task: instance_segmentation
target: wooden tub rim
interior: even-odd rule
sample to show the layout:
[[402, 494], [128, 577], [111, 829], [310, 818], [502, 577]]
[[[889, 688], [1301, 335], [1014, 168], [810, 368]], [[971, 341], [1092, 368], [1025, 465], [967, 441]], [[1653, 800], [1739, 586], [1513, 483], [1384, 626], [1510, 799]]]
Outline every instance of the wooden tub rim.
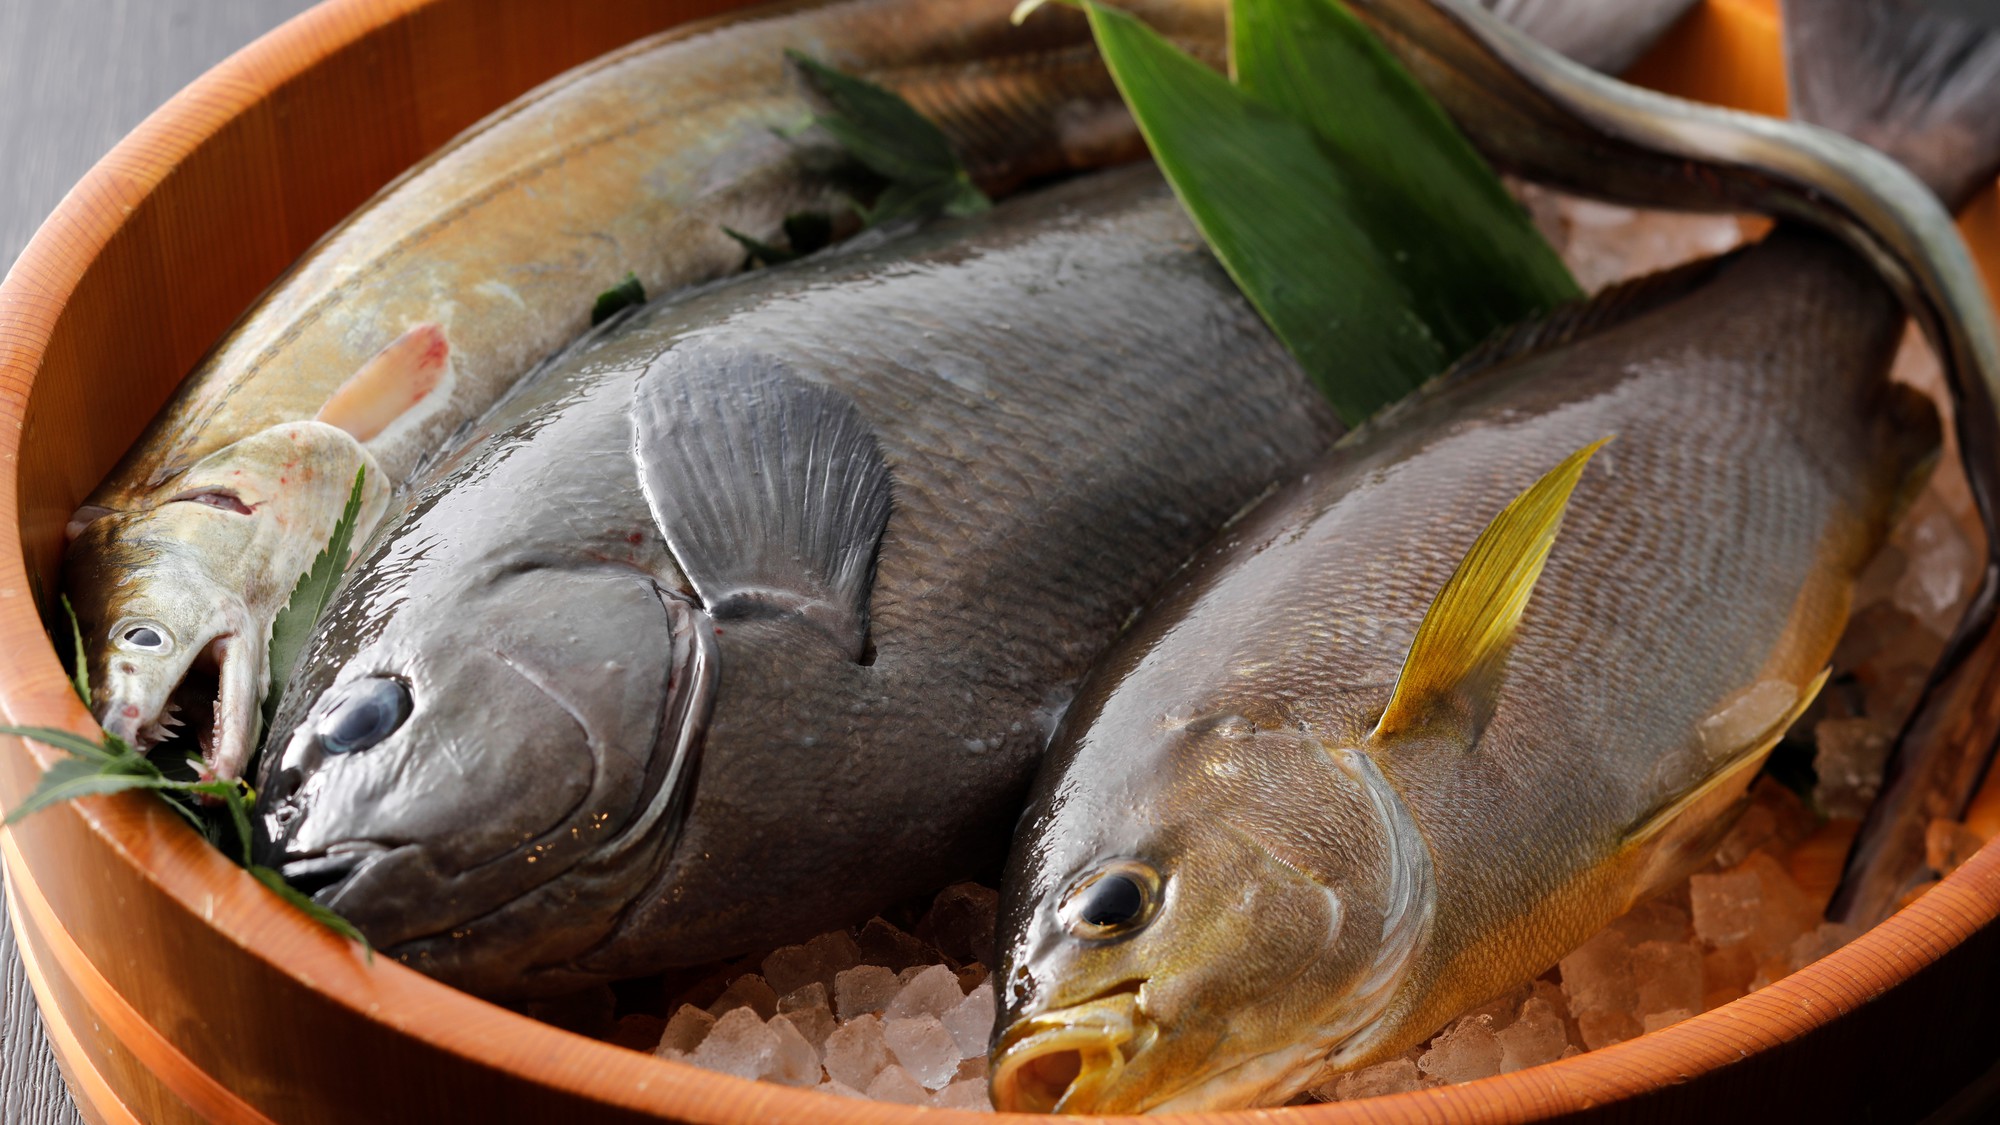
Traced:
[[[547, 1062], [555, 1052], [515, 1052], [514, 1072], [546, 1086], [584, 1093], [603, 1104], [715, 1124], [779, 1118], [902, 1122], [991, 1119], [966, 1113], [845, 1099], [722, 1075], [583, 1038], [448, 988], [383, 957], [364, 967], [358, 950], [279, 901], [149, 797], [127, 794], [68, 803], [37, 815], [74, 818], [186, 911], [201, 916], [241, 951], [393, 1033], [415, 1035], [465, 1059], [486, 1059], [493, 1041], [565, 1043], [565, 1055], [587, 1057], [587, 1074]], [[45, 221], [0, 284], [0, 413], [10, 424], [0, 428], [0, 710], [10, 724], [55, 726], [96, 738], [100, 730], [73, 692], [38, 616], [24, 554], [18, 469], [29, 396], [67, 302], [129, 213], [239, 114], [381, 24], [469, 0], [325, 0], [226, 58], [164, 104], [90, 169]], [[1591, 1107], [1717, 1070], [1820, 1029], [1911, 977], [2000, 916], [2000, 846], [1989, 844], [1930, 892], [1829, 956], [1738, 1000], [1641, 1038], [1508, 1075], [1361, 1102], [1160, 1118], [1164, 1121], [1264, 1120], [1309, 1125], [1375, 1120], [1528, 1121]], [[2, 754], [28, 754], [40, 770], [58, 755], [8, 737]], [[395, 1026], [366, 1015], [389, 1001], [408, 1002]], [[174, 858], [164, 869], [138, 863], [140, 852]], [[35, 873], [23, 863], [10, 877], [32, 882]], [[266, 955], [274, 945], [287, 951], [283, 962]]]

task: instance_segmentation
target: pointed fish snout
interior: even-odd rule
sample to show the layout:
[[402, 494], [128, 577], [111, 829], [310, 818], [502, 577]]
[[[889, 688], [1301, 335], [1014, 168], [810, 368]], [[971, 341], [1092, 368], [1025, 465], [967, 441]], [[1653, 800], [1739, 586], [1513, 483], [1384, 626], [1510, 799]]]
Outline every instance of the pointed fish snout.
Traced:
[[1018, 1020], [1005, 1031], [993, 1053], [992, 1101], [1002, 1112], [1071, 1113], [1105, 1109], [1103, 1098], [1115, 1087], [1134, 1048], [1152, 1037], [1150, 1023], [1142, 1029], [1135, 992], [1126, 991], [1080, 1005]]

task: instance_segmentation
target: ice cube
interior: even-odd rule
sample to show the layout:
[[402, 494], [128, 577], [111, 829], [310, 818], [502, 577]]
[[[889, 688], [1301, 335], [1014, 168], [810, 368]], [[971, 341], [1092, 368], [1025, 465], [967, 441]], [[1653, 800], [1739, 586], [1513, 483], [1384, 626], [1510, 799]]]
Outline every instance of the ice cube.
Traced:
[[941, 1022], [953, 1037], [961, 1057], [985, 1056], [996, 1017], [994, 992], [991, 982], [981, 984], [944, 1015]]
[[700, 1008], [684, 1004], [667, 1021], [659, 1046], [660, 1051], [672, 1050], [685, 1054], [694, 1052], [717, 1022], [715, 1017]]
[[1644, 1033], [1651, 1033], [1691, 1017], [1694, 1013], [1690, 1009], [1677, 1008], [1648, 1014], [1643, 1017], [1642, 1025]]
[[1343, 1074], [1333, 1081], [1320, 1087], [1321, 1094], [1328, 1100], [1349, 1101], [1369, 1097], [1406, 1092], [1425, 1088], [1430, 1084], [1419, 1071], [1417, 1065], [1406, 1056]]
[[1690, 888], [1693, 926], [1698, 937], [1711, 947], [1723, 947], [1746, 941], [1756, 927], [1760, 887], [1755, 874], [1744, 871], [1735, 870], [1717, 874], [1696, 874], [1690, 878]]
[[803, 986], [780, 996], [776, 1006], [779, 1013], [816, 1008], [830, 1009], [829, 987], [825, 984], [815, 980]]
[[934, 952], [920, 940], [896, 927], [878, 916], [870, 920], [863, 928], [857, 941], [862, 964], [886, 967], [893, 972], [900, 972], [914, 965], [932, 963], [937, 960]]
[[842, 1021], [851, 1020], [864, 1013], [881, 1011], [892, 1001], [902, 987], [893, 970], [879, 965], [862, 965], [839, 973], [835, 980], [835, 1012]]
[[690, 1059], [695, 1065], [749, 1079], [758, 1079], [772, 1072], [779, 1049], [778, 1037], [750, 1007], [738, 1007], [729, 1011], [719, 1019]]
[[938, 894], [929, 911], [915, 929], [915, 935], [958, 963], [976, 962], [991, 964], [995, 958], [998, 891], [973, 883], [961, 883], [946, 888]]
[[781, 1011], [774, 1019], [790, 1023], [817, 1052], [824, 1052], [827, 1041], [837, 1024], [830, 1010], [822, 1006]]
[[863, 1092], [836, 1080], [829, 1079], [814, 1088], [816, 1091], [865, 1101], [869, 1095]]
[[1859, 935], [1860, 931], [1855, 927], [1840, 923], [1822, 922], [1812, 930], [1796, 939], [1787, 950], [1786, 961], [1789, 968], [1794, 971], [1814, 962], [1845, 945]]
[[884, 1039], [899, 1063], [924, 1086], [932, 1090], [941, 1089], [951, 1081], [961, 1057], [954, 1038], [935, 1017], [924, 1016], [912, 1018], [886, 1018], [883, 1022]]
[[777, 995], [763, 977], [753, 973], [741, 976], [732, 981], [719, 998], [708, 1006], [709, 1013], [719, 1018], [735, 1008], [751, 1008], [760, 1019], [767, 1020], [776, 1013]]
[[1512, 1023], [1517, 1016], [1521, 1006], [1531, 995], [1531, 987], [1523, 985], [1463, 1014], [1460, 1018], [1484, 1016], [1489, 1020], [1490, 1029], [1497, 1033]]
[[[1648, 941], [1683, 942], [1691, 938], [1691, 922], [1688, 910], [1665, 897], [1655, 897], [1640, 904], [1611, 923], [1612, 928], [1617, 929], [1634, 948]], [[1767, 820], [1771, 815], [1768, 810], [1762, 810]]]
[[812, 983], [830, 980], [832, 973], [823, 973], [821, 960], [809, 946], [802, 944], [778, 948], [766, 956], [761, 965], [763, 977], [775, 992], [782, 997]]
[[786, 1085], [808, 1087], [816, 1085], [822, 1076], [819, 1051], [803, 1035], [788, 1015], [771, 1019], [766, 1026], [775, 1034], [776, 1046], [773, 1059], [764, 1076], [767, 1080]]
[[907, 1071], [903, 1067], [891, 1064], [880, 1072], [867, 1088], [867, 1096], [872, 1100], [895, 1103], [915, 1105], [929, 1104], [931, 1093]]
[[1586, 1048], [1594, 1050], [1638, 1037], [1644, 1030], [1640, 1022], [1629, 1010], [1622, 1009], [1614, 1011], [1593, 1010], [1581, 1012], [1576, 1019]]
[[1580, 1017], [1587, 1011], [1629, 1011], [1638, 1002], [1630, 948], [1623, 934], [1614, 929], [1606, 929], [1595, 935], [1560, 961], [1562, 985], [1570, 1011]]
[[884, 1040], [881, 1019], [871, 1014], [860, 1016], [837, 1027], [826, 1040], [824, 1052], [824, 1065], [829, 1077], [858, 1090], [866, 1090], [876, 1077], [891, 1061], [891, 1054]]
[[986, 1055], [982, 1054], [960, 1060], [954, 1075], [954, 1082], [974, 1078], [984, 1081], [989, 1077], [989, 1062]]
[[637, 1013], [620, 1017], [612, 1042], [629, 1049], [650, 1052], [656, 1049], [663, 1039], [666, 1021], [656, 1016]]
[[902, 987], [885, 1011], [886, 1018], [941, 1017], [959, 1004], [965, 997], [955, 973], [944, 965], [933, 965], [922, 969]]
[[1546, 1000], [1532, 996], [1523, 1003], [1516, 1018], [1494, 1036], [1501, 1050], [1500, 1071], [1506, 1073], [1557, 1060], [1568, 1045], [1567, 1032], [1562, 1015]]
[[1490, 1017], [1481, 1015], [1459, 1019], [1446, 1033], [1437, 1037], [1417, 1062], [1418, 1069], [1427, 1076], [1448, 1083], [1464, 1082], [1500, 1073], [1501, 1048], [1494, 1034]]
[[1970, 858], [1985, 843], [1982, 838], [1957, 820], [1934, 819], [1928, 824], [1925, 837], [1927, 865], [1941, 876], [1949, 875]]
[[1737, 870], [1755, 876], [1758, 886], [1755, 922], [1748, 940], [1749, 948], [1761, 961], [1779, 958], [1799, 935], [1812, 929], [1820, 919], [1820, 910], [1792, 879], [1789, 873], [1776, 858], [1766, 853], [1757, 853], [1748, 858]]
[[1703, 955], [1703, 987], [1702, 1010], [1711, 1010], [1746, 994], [1751, 980], [1757, 969], [1757, 958], [1743, 945], [1731, 945], [1720, 949], [1710, 950]]
[[1906, 569], [1894, 589], [1893, 599], [1896, 606], [1915, 617], [1938, 638], [1947, 638], [1957, 623], [1963, 604], [1968, 599], [1976, 580], [1979, 558], [1955, 519], [1938, 504], [1923, 504], [1898, 528], [1896, 538], [1902, 542], [1909, 559]]
[[1681, 942], [1646, 941], [1632, 949], [1632, 961], [1637, 989], [1636, 1011], [1642, 1018], [1649, 1014], [1673, 1010], [1700, 1011], [1703, 997], [1702, 953], [1696, 947]]
[[992, 1112], [987, 1080], [981, 1078], [955, 1081], [934, 1096], [930, 1104], [935, 1107], [970, 1110], [977, 1112]]
[[1880, 788], [1885, 761], [1893, 743], [1893, 731], [1872, 717], [1824, 719], [1814, 727], [1815, 749], [1814, 766], [1817, 777], [1813, 799], [1830, 816], [1848, 818], [1863, 817]]

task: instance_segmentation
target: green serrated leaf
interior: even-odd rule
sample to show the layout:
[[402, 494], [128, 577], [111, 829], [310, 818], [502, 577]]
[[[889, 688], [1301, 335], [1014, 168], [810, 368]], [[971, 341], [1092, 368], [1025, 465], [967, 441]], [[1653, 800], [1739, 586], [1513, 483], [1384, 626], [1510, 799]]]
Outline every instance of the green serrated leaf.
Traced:
[[271, 868], [253, 864], [246, 866], [251, 875], [275, 894], [316, 921], [337, 933], [361, 945], [368, 960], [372, 965], [373, 953], [372, 946], [360, 931], [344, 918], [290, 886], [279, 872]]
[[316, 556], [314, 562], [297, 583], [285, 608], [274, 619], [268, 648], [269, 679], [262, 707], [262, 723], [268, 731], [288, 681], [346, 564], [360, 513], [366, 469], [358, 470], [350, 496], [325, 548]]
[[786, 52], [817, 111], [814, 120], [862, 165], [888, 182], [872, 207], [860, 209], [868, 227], [907, 218], [927, 218], [938, 214], [969, 215], [989, 208], [991, 202], [975, 185], [953, 151], [945, 134], [900, 96], [873, 83], [835, 70], [797, 51]]
[[175, 787], [177, 783], [170, 782], [156, 774], [105, 772], [96, 764], [83, 759], [69, 759], [57, 763], [49, 769], [24, 801], [7, 815], [5, 823], [11, 825], [58, 802], [90, 796], [140, 789], [156, 790]]
[[1231, 67], [1239, 89], [1314, 129], [1351, 185], [1358, 225], [1374, 240], [1388, 269], [1400, 277], [1416, 311], [1453, 360], [1503, 328], [1583, 295], [1559, 257], [1452, 120], [1363, 24], [1335, 0], [1231, 0]]
[[1092, 3], [1086, 7], [1100, 51], [1164, 174], [1232, 278], [1351, 427], [1413, 389], [1447, 364], [1445, 348], [1413, 309], [1404, 283], [1391, 271], [1375, 244], [1355, 222], [1354, 186], [1311, 129], [1245, 93], [1123, 11]]
[[634, 273], [629, 271], [617, 285], [599, 294], [592, 308], [591, 323], [593, 327], [600, 325], [625, 309], [645, 304], [646, 296], [643, 286]]
[[87, 652], [81, 633], [80, 624], [69, 599], [65, 593], [60, 599], [61, 605], [67, 617], [72, 632], [73, 650], [73, 661], [71, 683], [86, 709], [92, 708], [92, 695], [88, 664]]
[[33, 740], [58, 750], [87, 759], [104, 761], [131, 751], [121, 742], [107, 734], [102, 745], [73, 732], [57, 728], [0, 726], [0, 733]]

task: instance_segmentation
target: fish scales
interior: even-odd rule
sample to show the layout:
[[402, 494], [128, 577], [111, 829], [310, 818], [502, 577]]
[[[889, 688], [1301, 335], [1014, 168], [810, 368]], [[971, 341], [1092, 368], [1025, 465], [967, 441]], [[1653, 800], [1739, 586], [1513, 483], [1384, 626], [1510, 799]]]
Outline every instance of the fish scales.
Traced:
[[[589, 328], [595, 296], [631, 272], [649, 293], [664, 294], [738, 271], [746, 254], [723, 227], [775, 242], [788, 214], [844, 211], [854, 169], [824, 136], [782, 137], [811, 119], [784, 57], [789, 48], [915, 94], [990, 186], [1139, 156], [1141, 142], [1099, 63], [1076, 53], [1089, 34], [1075, 12], [1034, 29], [1014, 29], [1003, 0], [827, 0], [785, 5], [653, 36], [548, 83], [497, 112], [398, 179], [306, 253], [199, 365], [72, 521], [64, 575], [91, 654], [96, 710], [108, 731], [144, 748], [162, 737], [172, 695], [195, 664], [223, 664], [208, 763], [222, 777], [239, 773], [254, 746], [270, 624], [342, 509], [357, 469], [368, 474], [357, 544], [418, 467], [530, 369]], [[1220, 39], [1222, 0], [1134, 0], [1133, 8], [1193, 44]], [[327, 465], [307, 478], [289, 471], [291, 446]]]
[[[649, 311], [557, 364], [482, 424], [483, 432], [383, 535], [331, 609], [278, 718], [264, 777], [276, 862], [311, 865], [359, 840], [418, 842], [363, 867], [323, 895], [384, 947], [444, 979], [487, 993], [547, 991], [801, 940], [997, 862], [1046, 736], [1045, 720], [1151, 589], [1268, 482], [1326, 446], [1338, 423], [1211, 257], [1156, 172], [1138, 169], [1065, 186], [875, 251], [802, 262]], [[663, 865], [609, 903], [536, 878], [565, 863], [582, 872], [588, 855], [561, 842], [578, 811], [628, 819], [636, 794], [591, 794], [588, 772], [479, 710], [495, 687], [449, 680], [462, 627], [551, 646], [551, 661], [603, 673], [639, 735], [598, 755], [643, 757], [659, 685], [618, 648], [619, 618], [591, 605], [548, 606], [509, 581], [528, 567], [636, 575], [672, 591], [688, 585], [633, 479], [632, 395], [677, 370], [724, 371], [751, 382], [772, 371], [844, 395], [870, 427], [892, 481], [867, 607], [868, 654], [853, 660], [791, 616], [716, 619], [719, 686], [684, 831]], [[315, 743], [349, 687], [388, 670], [408, 679], [416, 703], [406, 726], [367, 754], [324, 756]], [[559, 845], [531, 879], [512, 855], [524, 835]], [[527, 775], [555, 794], [543, 805], [486, 789]], [[437, 787], [454, 759], [486, 803]], [[418, 880], [415, 850], [446, 877]]]
[[[1632, 902], [1682, 856], [1629, 843], [1636, 829], [1743, 749], [1720, 716], [1739, 703], [1779, 720], [1824, 666], [1844, 624], [1852, 579], [1886, 534], [1896, 497], [1929, 455], [1937, 428], [1884, 378], [1903, 323], [1897, 300], [1857, 257], [1816, 236], [1786, 230], [1739, 258], [1702, 289], [1608, 331], [1553, 351], [1455, 377], [1373, 422], [1229, 530], [1117, 645], [1083, 691], [1032, 798], [1003, 901], [1004, 967], [1012, 974], [1003, 1027], [1137, 985], [1137, 1017], [1162, 1025], [1161, 1049], [1125, 1061], [1127, 1081], [1065, 1103], [1067, 1111], [1189, 1109], [1281, 1100], [1303, 1086], [1330, 1050], [1343, 1069], [1395, 1055], [1478, 1001], [1542, 970]], [[1369, 745], [1423, 617], [1488, 520], [1563, 453], [1615, 434], [1579, 483], [1507, 660], [1495, 710], [1471, 746]], [[1162, 882], [1200, 884], [1228, 869], [1175, 834], [1203, 822], [1240, 835], [1338, 900], [1346, 932], [1371, 935], [1405, 909], [1423, 920], [1385, 996], [1341, 1002], [1359, 963], [1306, 937], [1248, 936], [1237, 949], [1182, 931], [1096, 946], [1070, 939], [1050, 915], [1066, 884], [1110, 856], [1158, 862]], [[1344, 809], [1336, 747], [1370, 756], [1420, 835], [1431, 889], [1396, 907], [1377, 881], [1413, 859], [1368, 848], [1383, 829]], [[1171, 1023], [1206, 985], [1204, 1004], [1233, 1010], [1231, 1042]], [[1224, 1071], [1258, 1050], [1294, 1056], [1249, 1078]], [[1206, 894], [1185, 885], [1162, 900], [1159, 928], [1180, 894], [1197, 911]], [[1258, 921], [1259, 928], [1325, 925], [1306, 914]], [[1303, 944], [1298, 962], [1271, 955], [1285, 940]]]

